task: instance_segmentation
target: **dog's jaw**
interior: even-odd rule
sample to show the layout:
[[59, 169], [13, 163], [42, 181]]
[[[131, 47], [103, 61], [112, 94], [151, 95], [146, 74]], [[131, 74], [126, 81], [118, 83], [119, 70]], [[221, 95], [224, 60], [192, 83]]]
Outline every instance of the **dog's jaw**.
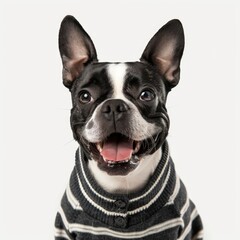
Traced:
[[139, 164], [136, 169], [125, 176], [117, 175], [113, 176], [108, 174], [100, 169], [99, 168], [96, 161], [92, 160], [88, 161], [88, 166], [90, 171], [92, 175], [95, 179], [98, 184], [106, 191], [110, 193], [127, 194], [139, 191], [144, 187], [155, 170], [161, 158], [162, 154], [162, 149], [160, 148], [151, 155], [146, 156], [142, 159], [141, 159]]

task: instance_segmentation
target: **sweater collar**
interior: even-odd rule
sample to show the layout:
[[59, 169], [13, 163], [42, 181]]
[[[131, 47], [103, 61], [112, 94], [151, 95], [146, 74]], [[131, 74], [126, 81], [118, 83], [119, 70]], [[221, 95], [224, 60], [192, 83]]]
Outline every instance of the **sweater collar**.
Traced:
[[76, 159], [75, 174], [72, 175], [71, 180], [71, 187], [82, 208], [86, 213], [94, 218], [114, 227], [123, 228], [136, 224], [145, 220], [154, 214], [156, 210], [163, 207], [167, 202], [172, 193], [176, 177], [175, 174], [174, 166], [169, 155], [169, 151], [167, 142], [165, 142], [162, 147], [163, 153], [158, 165], [154, 173], [145, 188], [140, 192], [123, 195], [119, 194], [111, 194], [105, 191], [100, 187], [92, 176], [89, 169], [88, 169], [86, 156], [81, 148], [78, 149], [76, 153]]

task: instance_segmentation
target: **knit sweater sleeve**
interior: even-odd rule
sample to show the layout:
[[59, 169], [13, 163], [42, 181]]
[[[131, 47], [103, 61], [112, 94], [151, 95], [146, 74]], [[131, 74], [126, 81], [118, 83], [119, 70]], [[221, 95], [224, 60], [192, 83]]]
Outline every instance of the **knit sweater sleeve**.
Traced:
[[67, 226], [65, 226], [62, 218], [60, 214], [58, 213], [57, 213], [55, 221], [55, 240], [71, 240], [75, 239], [71, 235], [68, 229], [67, 230]]
[[[193, 202], [188, 198], [187, 193], [187, 192], [183, 183], [181, 182], [180, 192], [182, 192], [182, 193], [178, 195], [182, 197], [176, 198], [177, 200], [175, 205], [178, 211], [183, 223], [183, 225], [179, 234], [179, 236], [177, 240], [203, 240], [203, 227], [201, 219]], [[184, 197], [184, 192], [186, 193]]]
[[185, 204], [188, 205], [187, 209], [183, 209], [186, 210], [181, 212], [181, 216], [183, 220], [183, 226], [179, 236], [178, 240], [203, 240], [203, 229], [202, 222], [198, 213], [194, 205], [191, 200], [188, 200], [189, 204]]
[[74, 240], [75, 238], [74, 233], [71, 232], [69, 223], [72, 222], [74, 222], [75, 218], [74, 210], [67, 200], [67, 196], [68, 186], [61, 200], [61, 203], [55, 219], [55, 240]]

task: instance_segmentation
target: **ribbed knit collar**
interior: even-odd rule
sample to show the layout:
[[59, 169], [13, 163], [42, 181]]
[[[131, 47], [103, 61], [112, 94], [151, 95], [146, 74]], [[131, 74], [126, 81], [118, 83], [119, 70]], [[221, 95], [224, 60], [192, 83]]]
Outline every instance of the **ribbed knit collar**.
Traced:
[[154, 173], [146, 186], [142, 191], [135, 193], [123, 195], [119, 194], [111, 194], [105, 191], [100, 187], [92, 176], [87, 165], [87, 160], [82, 150], [78, 149], [76, 153], [76, 163], [75, 170], [71, 176], [70, 185], [74, 195], [78, 200], [83, 211], [93, 218], [113, 227], [125, 229], [124, 228], [132, 226], [147, 220], [149, 218], [159, 209], [163, 207], [167, 202], [172, 194], [176, 178], [174, 166], [169, 155], [169, 151], [167, 142], [165, 142], [162, 147], [163, 153], [158, 165]]

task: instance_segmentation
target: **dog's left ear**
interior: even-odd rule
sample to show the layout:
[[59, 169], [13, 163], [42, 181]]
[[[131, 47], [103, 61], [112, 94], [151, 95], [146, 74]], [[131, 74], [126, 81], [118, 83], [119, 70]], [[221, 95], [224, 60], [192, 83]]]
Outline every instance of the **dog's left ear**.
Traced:
[[171, 88], [177, 85], [179, 81], [180, 77], [180, 63], [184, 48], [184, 33], [182, 25], [179, 20], [174, 19], [170, 21], [161, 28], [153, 37], [149, 42], [142, 55], [140, 60], [147, 62], [155, 66], [158, 71], [165, 79], [167, 83], [169, 88]]
[[92, 62], [97, 61], [97, 55], [96, 50], [93, 43], [91, 39], [76, 19], [72, 16], [66, 16], [62, 21], [59, 33], [59, 46], [60, 54], [62, 59], [63, 67], [63, 84], [70, 89], [75, 79], [80, 76], [84, 68], [88, 63]]

